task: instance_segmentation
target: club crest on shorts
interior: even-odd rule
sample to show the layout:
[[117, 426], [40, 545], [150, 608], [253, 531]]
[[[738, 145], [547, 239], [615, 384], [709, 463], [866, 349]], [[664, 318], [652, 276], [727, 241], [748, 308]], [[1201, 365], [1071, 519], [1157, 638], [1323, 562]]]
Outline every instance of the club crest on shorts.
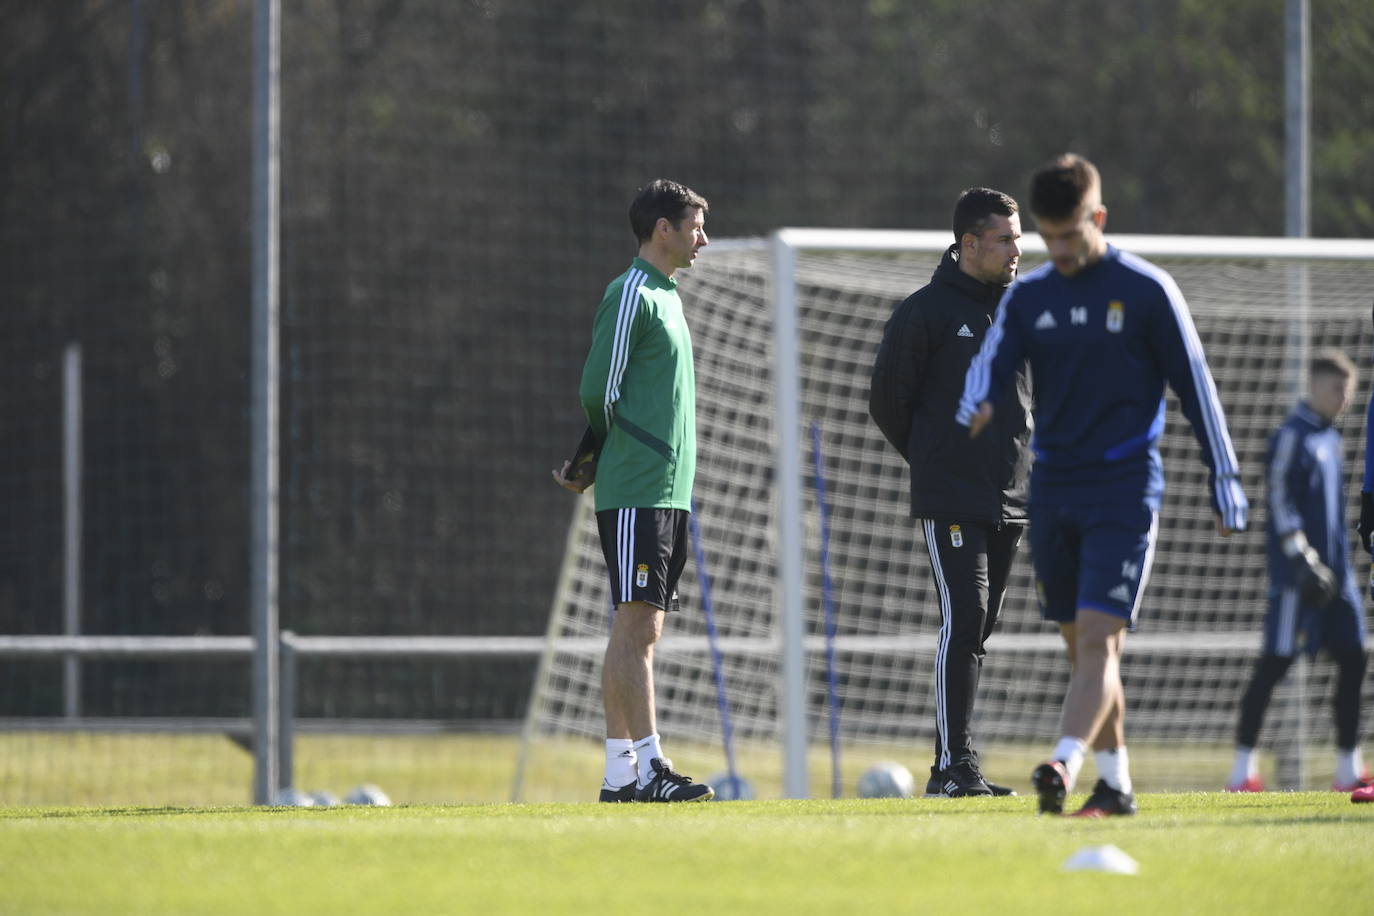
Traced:
[[950, 525], [949, 529], [951, 545], [956, 548], [962, 547], [963, 539], [960, 525]]
[[1124, 305], [1122, 301], [1117, 300], [1113, 300], [1109, 302], [1106, 318], [1106, 327], [1109, 332], [1118, 333], [1122, 331], [1124, 324]]
[[647, 564], [638, 564], [636, 568], [635, 583], [636, 587], [642, 588], [647, 587], [649, 580], [649, 568]]

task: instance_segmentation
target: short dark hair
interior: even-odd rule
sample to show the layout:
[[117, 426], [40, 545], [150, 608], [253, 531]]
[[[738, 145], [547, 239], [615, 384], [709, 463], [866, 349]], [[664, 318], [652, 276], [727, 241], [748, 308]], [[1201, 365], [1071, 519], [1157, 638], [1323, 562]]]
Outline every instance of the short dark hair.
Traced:
[[1088, 201], [1100, 202], [1101, 186], [1098, 170], [1090, 161], [1074, 153], [1065, 153], [1050, 161], [1033, 175], [1030, 188], [1030, 205], [1032, 214], [1037, 218], [1060, 220], [1076, 217]]
[[1011, 196], [993, 189], [982, 187], [977, 187], [964, 190], [958, 199], [954, 208], [952, 219], [952, 227], [956, 244], [960, 243], [964, 234], [969, 232], [979, 237], [986, 228], [989, 216], [998, 215], [1009, 217], [1018, 212], [1018, 204]]
[[704, 213], [708, 212], [709, 206], [705, 198], [680, 183], [665, 179], [656, 179], [639, 190], [629, 209], [629, 219], [636, 238], [641, 243], [651, 238], [659, 218], [666, 218], [676, 227], [687, 214], [687, 209], [699, 209]]
[[1358, 371], [1353, 361], [1340, 350], [1333, 348], [1324, 348], [1316, 353], [1309, 362], [1309, 375], [1314, 378], [1323, 375], [1338, 376], [1343, 379], [1357, 378]]

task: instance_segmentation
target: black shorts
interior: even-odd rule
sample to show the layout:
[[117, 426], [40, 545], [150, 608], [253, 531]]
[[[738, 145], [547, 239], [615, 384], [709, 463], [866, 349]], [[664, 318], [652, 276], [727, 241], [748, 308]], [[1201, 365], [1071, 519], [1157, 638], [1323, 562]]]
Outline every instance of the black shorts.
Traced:
[[688, 548], [688, 512], [680, 509], [654, 508], [620, 508], [596, 512], [599, 535], [608, 571], [612, 604], [618, 605], [631, 602], [643, 602], [666, 611], [677, 611], [679, 607], [677, 584], [685, 565]]

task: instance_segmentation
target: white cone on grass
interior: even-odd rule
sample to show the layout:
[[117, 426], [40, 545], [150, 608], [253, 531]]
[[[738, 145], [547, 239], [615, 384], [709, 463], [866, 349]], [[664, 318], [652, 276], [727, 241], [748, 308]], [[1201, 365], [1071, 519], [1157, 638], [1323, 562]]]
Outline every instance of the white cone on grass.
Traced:
[[1116, 874], [1134, 875], [1139, 873], [1139, 864], [1130, 856], [1114, 845], [1106, 845], [1085, 847], [1077, 851], [1064, 862], [1062, 869], [1066, 871], [1095, 871]]

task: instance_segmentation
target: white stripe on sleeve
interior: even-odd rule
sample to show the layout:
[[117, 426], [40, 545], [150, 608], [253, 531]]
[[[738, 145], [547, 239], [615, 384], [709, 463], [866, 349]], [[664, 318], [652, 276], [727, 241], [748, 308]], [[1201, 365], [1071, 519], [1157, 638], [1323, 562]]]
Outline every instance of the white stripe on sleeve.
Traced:
[[1179, 329], [1188, 359], [1195, 395], [1198, 402], [1215, 481], [1215, 496], [1224, 521], [1232, 528], [1245, 527], [1245, 508], [1241, 503], [1242, 494], [1234, 479], [1239, 475], [1238, 463], [1227, 428], [1222, 407], [1189, 309], [1179, 287], [1170, 274], [1147, 261], [1126, 252], [1121, 252], [1122, 261], [1160, 283]]
[[1286, 477], [1291, 467], [1297, 443], [1297, 433], [1289, 427], [1282, 427], [1277, 436], [1273, 456], [1268, 473], [1268, 490], [1269, 510], [1276, 531], [1285, 534], [1302, 529], [1302, 518], [1292, 505], [1288, 494]]
[[630, 335], [640, 296], [639, 292], [640, 286], [647, 276], [642, 270], [632, 268], [626, 276], [617, 313], [616, 324], [603, 408], [607, 429], [611, 426], [614, 415], [614, 406], [620, 395], [620, 386], [628, 363], [630, 351]]

